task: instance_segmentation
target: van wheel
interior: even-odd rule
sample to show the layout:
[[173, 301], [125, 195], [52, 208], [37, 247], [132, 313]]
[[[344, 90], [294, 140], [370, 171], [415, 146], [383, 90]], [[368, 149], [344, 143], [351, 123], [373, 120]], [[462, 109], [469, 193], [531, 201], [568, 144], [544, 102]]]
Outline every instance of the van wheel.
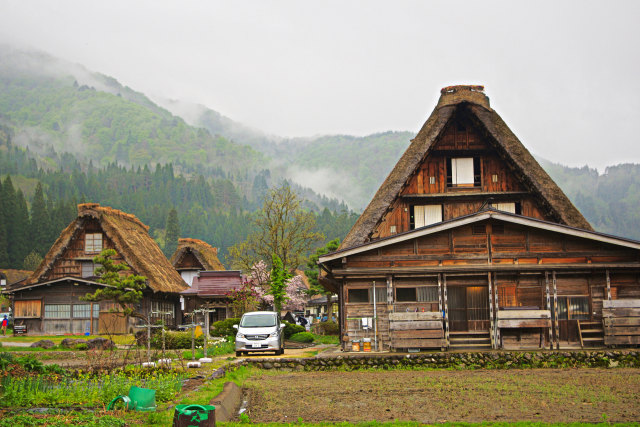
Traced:
[[240, 357], [242, 354], [242, 352], [241, 351], [237, 351], [235, 352], [236, 356], [236, 357]]

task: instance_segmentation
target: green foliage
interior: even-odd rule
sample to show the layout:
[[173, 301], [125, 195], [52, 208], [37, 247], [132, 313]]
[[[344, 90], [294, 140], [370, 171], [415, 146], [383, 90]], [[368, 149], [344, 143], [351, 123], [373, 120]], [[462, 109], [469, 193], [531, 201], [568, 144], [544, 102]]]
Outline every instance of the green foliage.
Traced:
[[97, 415], [92, 412], [67, 412], [60, 414], [56, 414], [55, 411], [44, 419], [35, 417], [31, 414], [23, 414], [5, 415], [0, 421], [0, 427], [33, 426], [64, 427], [71, 425], [76, 425], [90, 427], [117, 427], [126, 426], [127, 422], [119, 417], [108, 415]]
[[338, 335], [339, 333], [339, 327], [337, 323], [332, 321], [324, 321], [326, 322], [321, 322], [315, 327], [315, 331], [319, 334], [324, 335]]
[[130, 267], [125, 263], [114, 263], [113, 259], [117, 254], [115, 250], [111, 249], [104, 249], [98, 256], [94, 257], [93, 262], [100, 265], [95, 271], [98, 276], [97, 282], [107, 285], [107, 287], [97, 290], [92, 294], [88, 294], [81, 299], [88, 301], [94, 301], [111, 300], [119, 304], [124, 315], [131, 315], [142, 316], [134, 311], [133, 305], [141, 301], [143, 295], [143, 291], [146, 287], [146, 277], [137, 275], [130, 274], [125, 277], [120, 276], [120, 272], [130, 270]]
[[[180, 331], [167, 331], [165, 334], [165, 349], [190, 349], [192, 344], [192, 335], [191, 331], [184, 332]], [[151, 348], [162, 349], [162, 332], [156, 332], [151, 337]], [[204, 340], [201, 334], [200, 336], [195, 338], [195, 346], [199, 347], [203, 346]]]
[[27, 371], [36, 372], [44, 372], [44, 366], [42, 362], [37, 359], [32, 355], [28, 355], [17, 358], [15, 361]]
[[269, 281], [269, 288], [267, 293], [273, 296], [274, 311], [278, 313], [282, 310], [282, 306], [286, 299], [286, 281], [291, 277], [284, 268], [282, 261], [277, 255], [273, 254], [272, 263], [272, 268]]
[[326, 290], [318, 284], [318, 270], [319, 268], [317, 264], [320, 256], [334, 251], [338, 249], [340, 245], [340, 239], [337, 238], [330, 241], [324, 246], [316, 249], [315, 253], [310, 256], [307, 262], [304, 272], [309, 281], [310, 287], [307, 295], [330, 295], [331, 293], [326, 291]]
[[88, 344], [85, 343], [75, 344], [75, 349], [79, 351], [85, 351], [89, 349]]
[[176, 250], [178, 246], [178, 241], [180, 234], [180, 230], [178, 216], [176, 209], [172, 208], [169, 212], [167, 218], [166, 225], [164, 253], [167, 258], [170, 258]]
[[25, 270], [34, 271], [39, 266], [43, 259], [34, 249], [24, 260], [23, 263], [23, 267]]
[[164, 402], [174, 398], [181, 388], [184, 374], [160, 371], [120, 371], [110, 374], [90, 375], [81, 373], [74, 377], [67, 377], [63, 380], [53, 378], [49, 375], [43, 375], [19, 378], [8, 376], [1, 380], [3, 395], [0, 401], [0, 406], [12, 408], [16, 407], [51, 406], [102, 406], [118, 395], [127, 395], [131, 386], [135, 386], [156, 389], [156, 401]]
[[292, 323], [285, 321], [282, 322], [285, 324], [285, 328], [283, 330], [285, 340], [286, 339], [288, 339], [293, 335], [300, 332], [305, 332], [306, 330], [305, 326], [294, 324], [296, 323]]
[[230, 318], [223, 320], [214, 322], [211, 327], [211, 335], [218, 337], [234, 337], [237, 332], [233, 325], [239, 324], [241, 318]]
[[299, 332], [288, 338], [292, 341], [304, 343], [310, 343], [314, 341], [314, 335], [309, 332]]

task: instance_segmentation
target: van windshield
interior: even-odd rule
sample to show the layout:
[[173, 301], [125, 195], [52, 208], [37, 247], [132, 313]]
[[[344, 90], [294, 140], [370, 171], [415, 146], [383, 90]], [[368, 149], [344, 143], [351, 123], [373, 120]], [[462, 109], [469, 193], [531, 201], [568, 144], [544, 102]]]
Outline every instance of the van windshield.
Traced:
[[273, 314], [257, 314], [253, 315], [244, 315], [240, 323], [240, 327], [271, 327], [276, 325], [276, 316]]

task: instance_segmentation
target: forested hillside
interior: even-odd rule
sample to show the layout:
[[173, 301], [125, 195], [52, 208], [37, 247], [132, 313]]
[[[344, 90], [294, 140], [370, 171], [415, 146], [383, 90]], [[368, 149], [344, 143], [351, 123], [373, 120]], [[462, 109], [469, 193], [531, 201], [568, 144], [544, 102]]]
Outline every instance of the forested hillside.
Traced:
[[[164, 231], [168, 214], [173, 207], [177, 208], [181, 236], [202, 239], [219, 248], [223, 262], [228, 247], [244, 239], [251, 230], [250, 220], [254, 210], [249, 202], [236, 189], [232, 182], [227, 178], [206, 179], [201, 175], [188, 178], [176, 174], [172, 164], [126, 168], [113, 163], [104, 167], [84, 166], [71, 154], [52, 155], [60, 167], [50, 170], [41, 168], [28, 151], [13, 145], [7, 128], [0, 128], [0, 175], [4, 177], [0, 191], [0, 268], [22, 268], [25, 256], [34, 250], [42, 256], [49, 248], [60, 232], [76, 216], [76, 203], [95, 202], [134, 214], [150, 227], [150, 234], [164, 247]], [[326, 236], [327, 241], [337, 237], [343, 237], [355, 221], [357, 215], [346, 210], [332, 211], [307, 203], [316, 218], [316, 229]], [[252, 190], [264, 192], [268, 188], [265, 175], [258, 174], [263, 180], [258, 179]], [[19, 218], [21, 226], [15, 225]]]
[[607, 167], [602, 175], [596, 170], [585, 166], [581, 168], [573, 168], [553, 163], [542, 159], [541, 164], [550, 175], [554, 179], [596, 230], [606, 233], [640, 240], [640, 164], [623, 164]]

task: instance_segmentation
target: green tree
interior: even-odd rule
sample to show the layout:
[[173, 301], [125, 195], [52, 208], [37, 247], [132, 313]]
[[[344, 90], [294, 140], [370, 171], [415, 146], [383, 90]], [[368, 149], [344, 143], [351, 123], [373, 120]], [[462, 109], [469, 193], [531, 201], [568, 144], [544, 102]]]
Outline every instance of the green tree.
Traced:
[[250, 233], [246, 240], [229, 248], [229, 255], [232, 266], [247, 271], [260, 260], [272, 260], [275, 256], [281, 260], [284, 268], [287, 272], [293, 272], [300, 264], [315, 242], [322, 241], [325, 236], [315, 231], [315, 217], [311, 212], [303, 210], [301, 206], [301, 200], [286, 182], [281, 186], [269, 191], [261, 209], [254, 218], [253, 223], [254, 231]]
[[31, 208], [31, 222], [30, 224], [32, 249], [42, 256], [49, 250], [48, 245], [49, 241], [47, 224], [49, 224], [49, 216], [47, 212], [46, 205], [43, 193], [42, 184], [38, 182], [35, 192]]
[[113, 301], [119, 305], [124, 315], [145, 318], [142, 314], [135, 311], [135, 305], [139, 303], [143, 297], [143, 290], [147, 288], [146, 281], [146, 277], [132, 274], [123, 277], [120, 272], [130, 270], [130, 267], [125, 263], [115, 263], [113, 259], [117, 254], [114, 249], [104, 249], [99, 255], [93, 258], [93, 262], [101, 265], [94, 271], [98, 275], [97, 282], [107, 285], [106, 287], [96, 290], [93, 294], [86, 294], [82, 299], [88, 301], [96, 302], [106, 300]]
[[29, 239], [29, 214], [27, 204], [22, 190], [18, 189], [16, 194], [15, 233], [15, 240], [12, 244], [14, 247], [16, 259], [19, 260], [18, 265], [22, 264], [25, 258], [29, 253], [30, 248]]
[[15, 189], [12, 182], [11, 178], [8, 174], [7, 176], [2, 184], [2, 189], [0, 199], [0, 206], [2, 210], [1, 214], [4, 218], [3, 222], [5, 227], [6, 240], [7, 244], [8, 264], [11, 268], [17, 268], [20, 264], [21, 259], [18, 259], [17, 248], [16, 243], [19, 236], [18, 230], [16, 224], [16, 215], [17, 209]]
[[172, 208], [169, 212], [166, 222], [165, 233], [165, 241], [164, 252], [166, 257], [170, 258], [176, 250], [178, 246], [178, 241], [180, 234], [180, 229], [177, 212], [175, 208]]
[[308, 279], [310, 287], [306, 294], [310, 297], [317, 295], [321, 295], [327, 297], [327, 312], [330, 319], [333, 308], [333, 304], [332, 300], [333, 292], [327, 290], [319, 284], [319, 268], [317, 264], [320, 256], [334, 251], [338, 249], [340, 244], [340, 239], [337, 238], [330, 241], [323, 247], [317, 249], [315, 253], [310, 256], [308, 260], [304, 271], [305, 275]]
[[41, 256], [34, 250], [26, 256], [23, 262], [23, 268], [26, 270], [31, 271], [35, 271], [42, 261], [43, 257]]
[[286, 287], [287, 289], [287, 280], [291, 278], [291, 276], [284, 267], [284, 266], [280, 258], [274, 254], [272, 258], [272, 268], [269, 281], [269, 289], [267, 293], [273, 296], [274, 311], [278, 313], [282, 310], [282, 306], [286, 302], [287, 296]]

